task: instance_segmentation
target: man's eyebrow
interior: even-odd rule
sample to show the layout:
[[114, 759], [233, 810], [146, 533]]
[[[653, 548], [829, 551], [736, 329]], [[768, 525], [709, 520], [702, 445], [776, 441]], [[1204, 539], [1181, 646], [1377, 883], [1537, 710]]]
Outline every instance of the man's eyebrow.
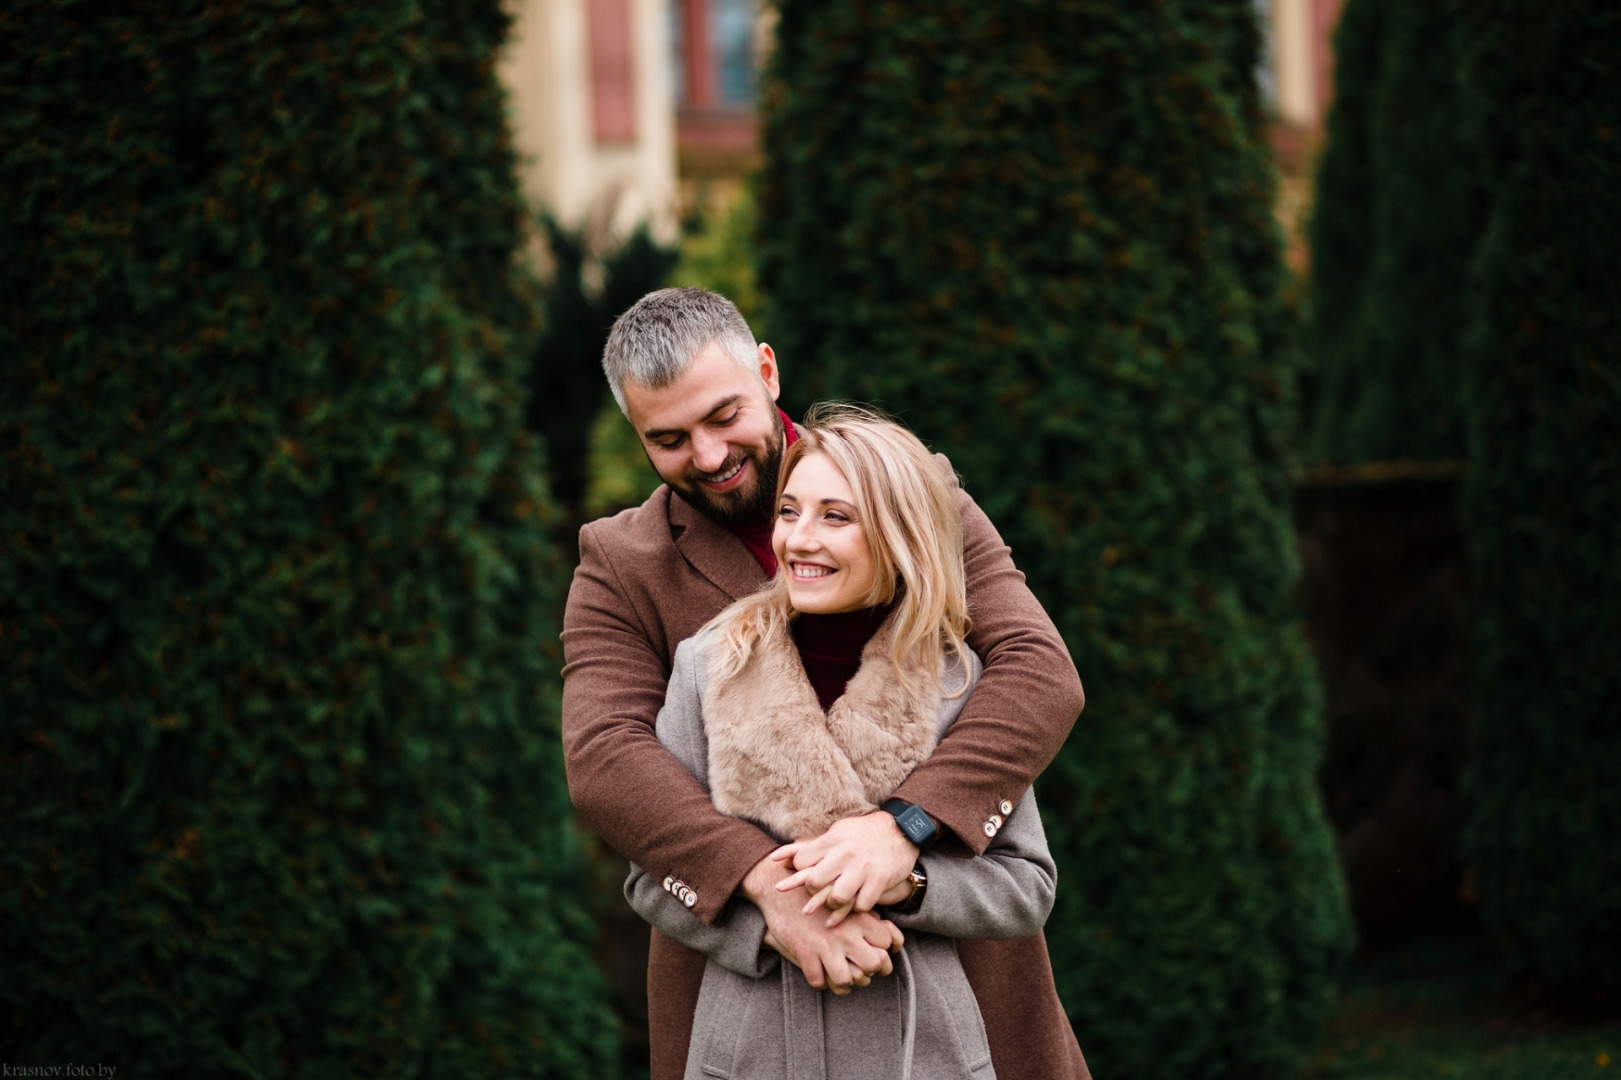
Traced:
[[[699, 421], [701, 423], [710, 419], [723, 410], [735, 404], [745, 396], [740, 393], [728, 396], [716, 402], [707, 413], [702, 416]], [[650, 429], [643, 432], [644, 439], [653, 440], [668, 436], [685, 434], [684, 430], [678, 429]]]

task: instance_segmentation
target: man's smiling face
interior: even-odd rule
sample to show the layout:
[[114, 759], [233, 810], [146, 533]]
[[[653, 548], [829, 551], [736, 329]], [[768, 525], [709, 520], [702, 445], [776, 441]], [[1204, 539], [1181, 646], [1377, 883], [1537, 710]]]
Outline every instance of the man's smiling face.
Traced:
[[682, 375], [666, 387], [652, 388], [628, 381], [623, 387], [627, 413], [655, 470], [670, 487], [706, 516], [724, 523], [765, 522], [771, 515], [784, 437], [783, 423], [774, 403], [780, 391], [774, 355], [768, 345], [758, 346], [758, 369], [742, 367], [713, 342], [704, 347]]

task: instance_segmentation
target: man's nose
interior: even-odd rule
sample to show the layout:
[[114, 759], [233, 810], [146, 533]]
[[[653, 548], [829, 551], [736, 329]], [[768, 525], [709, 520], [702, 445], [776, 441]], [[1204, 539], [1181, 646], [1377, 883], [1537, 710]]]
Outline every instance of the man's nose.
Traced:
[[719, 469], [724, 463], [728, 455], [728, 446], [724, 440], [707, 434], [698, 433], [693, 436], [693, 453], [694, 467], [700, 472], [711, 473]]

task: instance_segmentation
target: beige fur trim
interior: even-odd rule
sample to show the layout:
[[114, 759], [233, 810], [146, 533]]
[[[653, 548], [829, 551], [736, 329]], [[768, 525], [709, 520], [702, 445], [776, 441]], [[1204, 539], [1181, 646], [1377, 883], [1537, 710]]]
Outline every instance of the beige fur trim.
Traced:
[[874, 810], [932, 750], [938, 738], [941, 695], [924, 670], [912, 671], [910, 692], [899, 683], [889, 658], [890, 625], [887, 619], [863, 650], [861, 666], [829, 713], [823, 714], [792, 639], [785, 633], [760, 641], [744, 670], [728, 680], [719, 676], [719, 647], [712, 652], [702, 710], [709, 747], [709, 779], [715, 806], [724, 813], [753, 820], [783, 839], [800, 839], [819, 835], [834, 821]]

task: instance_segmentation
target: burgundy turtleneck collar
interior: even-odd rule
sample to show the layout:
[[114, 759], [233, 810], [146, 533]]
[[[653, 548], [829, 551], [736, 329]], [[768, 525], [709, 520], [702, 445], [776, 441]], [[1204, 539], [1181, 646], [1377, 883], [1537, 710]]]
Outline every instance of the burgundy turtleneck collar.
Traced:
[[807, 675], [817, 694], [821, 708], [826, 712], [841, 695], [860, 666], [862, 650], [893, 608], [890, 604], [847, 612], [828, 614], [800, 614], [793, 623], [793, 637]]

